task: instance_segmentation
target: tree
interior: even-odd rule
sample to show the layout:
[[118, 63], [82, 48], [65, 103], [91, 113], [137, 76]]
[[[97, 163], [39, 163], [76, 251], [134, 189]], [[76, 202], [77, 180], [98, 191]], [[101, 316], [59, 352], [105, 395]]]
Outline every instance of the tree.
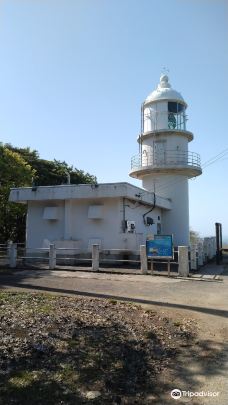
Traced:
[[197, 231], [191, 230], [190, 231], [190, 244], [193, 245], [198, 243], [200, 239], [200, 235]]
[[65, 161], [61, 162], [56, 160], [52, 161], [40, 159], [38, 152], [29, 148], [18, 148], [8, 144], [0, 144], [0, 230], [0, 243], [4, 243], [9, 239], [15, 242], [25, 242], [25, 226], [27, 207], [23, 204], [10, 203], [8, 200], [10, 189], [11, 187], [30, 186], [32, 185], [39, 186], [57, 185], [67, 183], [67, 177], [70, 173], [71, 184], [93, 183], [97, 182], [96, 177], [85, 172], [68, 165]]
[[26, 206], [19, 204], [11, 203], [8, 201], [10, 189], [12, 187], [27, 186], [31, 185], [33, 176], [35, 175], [35, 172], [27, 162], [17, 153], [0, 144], [0, 242], [4, 243], [9, 239], [17, 242], [25, 239], [25, 228]]
[[96, 177], [85, 172], [68, 165], [65, 161], [59, 161], [54, 159], [53, 161], [45, 160], [40, 158], [38, 152], [29, 148], [17, 148], [7, 144], [7, 148], [21, 155], [24, 160], [36, 171], [33, 181], [34, 181], [34, 185], [39, 186], [58, 185], [62, 184], [67, 183], [67, 174], [70, 173], [70, 178], [71, 184], [92, 184], [97, 182]]

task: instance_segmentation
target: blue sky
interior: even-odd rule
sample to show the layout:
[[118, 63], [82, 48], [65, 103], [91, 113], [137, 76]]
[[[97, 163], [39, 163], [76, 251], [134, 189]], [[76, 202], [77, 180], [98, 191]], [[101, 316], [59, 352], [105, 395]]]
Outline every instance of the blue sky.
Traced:
[[[228, 105], [227, 101], [228, 87], [227, 75], [228, 69], [228, 4], [226, 0], [77, 0], [0, 0], [0, 140], [21, 147], [29, 146], [39, 151], [41, 158], [64, 160], [68, 163], [97, 176], [99, 182], [127, 181], [140, 186], [140, 182], [128, 177], [131, 156], [138, 152], [136, 139], [140, 129], [140, 104], [157, 85], [162, 68], [166, 66], [169, 70], [170, 82], [175, 89], [180, 91], [188, 104], [188, 129], [194, 133], [195, 137], [188, 150], [201, 153], [202, 163], [228, 147], [227, 131]], [[214, 222], [223, 222], [224, 234], [228, 235], [227, 203], [228, 199], [228, 189], [225, 185], [228, 163], [228, 155], [206, 169], [202, 176], [190, 182], [190, 222], [192, 227], [204, 236], [214, 234]]]

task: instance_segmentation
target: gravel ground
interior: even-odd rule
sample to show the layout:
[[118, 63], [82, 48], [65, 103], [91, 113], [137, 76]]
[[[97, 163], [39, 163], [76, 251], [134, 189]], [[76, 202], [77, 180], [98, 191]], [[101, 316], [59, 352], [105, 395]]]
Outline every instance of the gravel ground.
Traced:
[[24, 293], [0, 292], [0, 405], [17, 404], [23, 405], [30, 404], [60, 404], [130, 404], [155, 404], [162, 405], [161, 396], [167, 388], [167, 384], [173, 365], [179, 353], [177, 349], [194, 345], [196, 325], [192, 319], [172, 320], [151, 309], [144, 309], [132, 303], [123, 303], [112, 300], [66, 297], [32, 293]]

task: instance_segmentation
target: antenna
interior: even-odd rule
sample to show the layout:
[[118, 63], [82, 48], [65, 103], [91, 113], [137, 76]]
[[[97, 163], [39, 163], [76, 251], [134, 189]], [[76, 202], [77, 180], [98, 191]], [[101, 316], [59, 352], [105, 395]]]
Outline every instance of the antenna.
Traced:
[[165, 65], [162, 69], [162, 74], [167, 75], [168, 75], [170, 71], [169, 70]]

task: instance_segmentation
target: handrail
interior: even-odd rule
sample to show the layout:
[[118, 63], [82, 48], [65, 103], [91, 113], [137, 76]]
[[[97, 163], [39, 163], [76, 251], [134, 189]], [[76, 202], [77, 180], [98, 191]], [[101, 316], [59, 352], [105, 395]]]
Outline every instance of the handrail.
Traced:
[[157, 151], [153, 150], [149, 151], [145, 150], [140, 153], [132, 157], [131, 162], [131, 170], [138, 169], [149, 166], [152, 167], [182, 166], [188, 166], [195, 167], [200, 169], [201, 167], [200, 155], [198, 153], [187, 151], [167, 150]]

